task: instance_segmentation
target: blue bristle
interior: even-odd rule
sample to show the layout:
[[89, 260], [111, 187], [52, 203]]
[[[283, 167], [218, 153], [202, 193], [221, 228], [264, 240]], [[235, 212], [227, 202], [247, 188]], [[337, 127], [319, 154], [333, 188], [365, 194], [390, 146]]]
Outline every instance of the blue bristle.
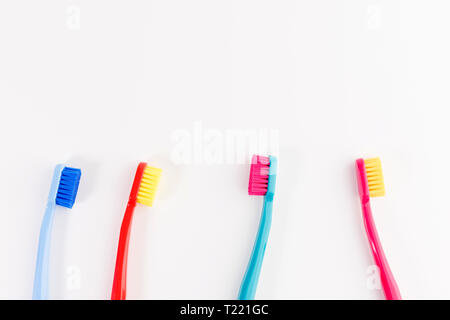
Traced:
[[73, 207], [76, 197], [78, 189], [80, 179], [81, 175], [81, 171], [82, 170], [68, 167], [65, 167], [62, 172], [56, 198], [56, 204], [62, 206], [69, 208]]

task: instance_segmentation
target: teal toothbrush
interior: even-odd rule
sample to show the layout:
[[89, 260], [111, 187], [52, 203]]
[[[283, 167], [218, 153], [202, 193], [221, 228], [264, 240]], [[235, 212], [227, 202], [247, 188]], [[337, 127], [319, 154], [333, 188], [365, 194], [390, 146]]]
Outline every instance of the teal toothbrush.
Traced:
[[250, 259], [241, 285], [238, 300], [254, 300], [263, 261], [270, 230], [272, 218], [272, 209], [276, 182], [277, 168], [277, 159], [273, 156], [266, 157], [255, 155], [252, 158], [252, 162], [250, 170], [250, 174], [248, 191], [249, 195], [253, 195], [264, 196], [264, 201], [259, 228]]

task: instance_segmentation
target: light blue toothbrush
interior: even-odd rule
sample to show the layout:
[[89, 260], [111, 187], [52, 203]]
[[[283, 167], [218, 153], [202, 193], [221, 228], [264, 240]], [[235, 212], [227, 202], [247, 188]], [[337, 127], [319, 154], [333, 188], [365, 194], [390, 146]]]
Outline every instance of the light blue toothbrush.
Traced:
[[47, 204], [40, 231], [38, 251], [36, 265], [33, 293], [32, 299], [41, 300], [49, 298], [49, 269], [51, 238], [54, 214], [56, 205], [72, 208], [75, 201], [82, 170], [66, 167], [60, 164], [55, 167]]
[[268, 240], [272, 219], [272, 209], [276, 182], [277, 166], [277, 159], [273, 156], [266, 157], [254, 155], [252, 161], [250, 170], [249, 187], [248, 191], [250, 195], [264, 195], [264, 203], [259, 228], [247, 269], [242, 282], [238, 299], [241, 300], [252, 300], [254, 299], [263, 262], [265, 251]]

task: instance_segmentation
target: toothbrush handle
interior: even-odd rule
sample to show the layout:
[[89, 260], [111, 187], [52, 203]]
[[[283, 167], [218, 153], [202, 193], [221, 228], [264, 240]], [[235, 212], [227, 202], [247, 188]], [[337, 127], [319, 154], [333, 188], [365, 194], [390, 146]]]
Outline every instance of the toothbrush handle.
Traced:
[[248, 264], [247, 269], [242, 282], [238, 299], [241, 300], [253, 300], [255, 296], [256, 291], [264, 257], [266, 246], [268, 239], [271, 225], [273, 201], [269, 200], [265, 197], [258, 233], [254, 245], [250, 260]]
[[363, 217], [367, 235], [374, 260], [380, 270], [380, 274], [381, 282], [385, 296], [387, 300], [402, 300], [400, 292], [397, 284], [392, 273], [385, 255], [377, 232], [370, 205], [370, 201], [362, 202]]
[[46, 209], [41, 226], [40, 232], [38, 249], [36, 265], [34, 282], [33, 293], [32, 299], [37, 300], [43, 300], [48, 299], [49, 295], [49, 263], [51, 239], [55, 204], [50, 201], [47, 205]]
[[119, 241], [116, 261], [111, 300], [125, 300], [126, 298], [127, 265], [129, 242], [133, 214], [136, 203], [128, 203], [122, 223], [119, 237]]

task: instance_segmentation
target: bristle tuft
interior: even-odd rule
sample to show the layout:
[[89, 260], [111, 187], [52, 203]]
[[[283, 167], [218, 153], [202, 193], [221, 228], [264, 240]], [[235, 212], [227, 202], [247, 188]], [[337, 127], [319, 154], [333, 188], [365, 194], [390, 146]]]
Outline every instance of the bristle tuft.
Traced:
[[56, 204], [64, 207], [71, 208], [73, 207], [77, 194], [80, 179], [81, 175], [81, 171], [82, 170], [68, 167], [65, 167], [62, 171], [59, 185], [56, 198]]
[[366, 172], [370, 195], [370, 197], [377, 197], [385, 195], [385, 190], [384, 181], [380, 158], [372, 158], [364, 160]]
[[252, 162], [251, 164], [248, 191], [249, 195], [260, 195], [264, 196], [267, 192], [269, 175], [270, 161], [269, 157], [254, 155], [252, 158]]
[[148, 206], [152, 206], [153, 202], [160, 178], [162, 170], [161, 169], [149, 166], [146, 166], [140, 185], [137, 198], [137, 202]]

